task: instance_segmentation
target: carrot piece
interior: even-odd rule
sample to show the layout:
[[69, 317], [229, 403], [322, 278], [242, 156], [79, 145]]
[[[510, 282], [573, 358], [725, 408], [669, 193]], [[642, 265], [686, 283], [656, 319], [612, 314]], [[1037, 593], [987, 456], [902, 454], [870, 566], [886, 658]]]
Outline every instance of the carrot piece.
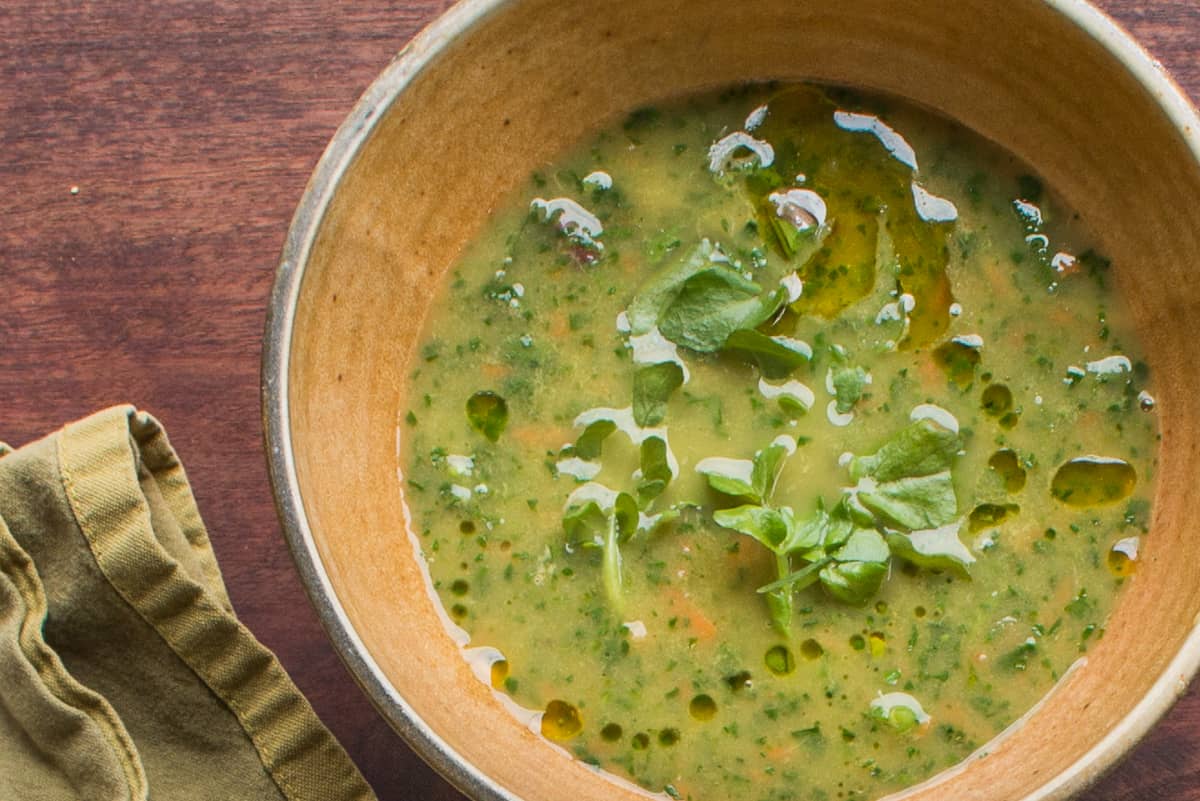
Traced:
[[561, 340], [568, 336], [570, 329], [569, 319], [566, 313], [561, 310], [556, 310], [550, 317], [549, 333], [553, 338]]
[[927, 393], [942, 389], [948, 380], [945, 373], [932, 356], [926, 356], [918, 361], [916, 365], [917, 378], [923, 391]]
[[794, 744], [788, 744], [770, 747], [765, 752], [766, 758], [772, 762], [781, 763], [789, 761], [794, 754], [796, 749]]
[[564, 445], [572, 441], [572, 433], [568, 429], [556, 426], [549, 426], [542, 424], [529, 424], [525, 425], [513, 426], [508, 429], [507, 436], [519, 443], [537, 451], [556, 451]]
[[677, 588], [671, 588], [665, 593], [668, 601], [668, 608], [674, 613], [688, 622], [690, 630], [701, 640], [709, 640], [715, 637], [717, 628], [715, 624], [686, 593]]
[[480, 372], [489, 379], [496, 380], [502, 379], [506, 377], [512, 372], [512, 368], [508, 365], [493, 363], [484, 363], [480, 368]]

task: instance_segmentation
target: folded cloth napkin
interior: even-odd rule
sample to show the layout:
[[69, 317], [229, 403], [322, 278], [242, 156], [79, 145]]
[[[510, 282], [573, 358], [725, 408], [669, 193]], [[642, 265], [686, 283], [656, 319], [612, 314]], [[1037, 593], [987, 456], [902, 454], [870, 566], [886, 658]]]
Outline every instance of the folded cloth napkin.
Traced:
[[274, 657], [236, 618], [182, 467], [158, 422], [128, 406], [106, 410], [14, 452], [0, 444], [0, 801], [206, 800], [367, 801], [375, 797], [344, 751], [325, 728]]

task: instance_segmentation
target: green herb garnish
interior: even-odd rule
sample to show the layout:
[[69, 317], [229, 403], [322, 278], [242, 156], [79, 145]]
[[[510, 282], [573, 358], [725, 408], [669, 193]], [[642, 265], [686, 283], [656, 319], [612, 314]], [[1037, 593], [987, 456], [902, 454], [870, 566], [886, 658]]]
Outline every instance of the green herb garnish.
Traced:
[[672, 393], [683, 384], [684, 376], [683, 370], [677, 362], [668, 362], [639, 366], [634, 373], [633, 386], [633, 413], [635, 422], [640, 426], [647, 427], [659, 425], [666, 417], [667, 403]]

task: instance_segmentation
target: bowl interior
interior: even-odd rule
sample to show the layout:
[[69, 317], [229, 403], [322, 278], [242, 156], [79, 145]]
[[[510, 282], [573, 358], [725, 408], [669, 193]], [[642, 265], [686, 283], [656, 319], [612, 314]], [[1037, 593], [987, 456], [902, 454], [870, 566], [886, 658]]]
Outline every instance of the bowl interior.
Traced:
[[[466, 3], [421, 38], [379, 81], [326, 157], [349, 160], [317, 177], [292, 236], [301, 274], [284, 329], [282, 438], [295, 464], [283, 479], [302, 502], [295, 531], [317, 557], [309, 591], [330, 594], [345, 613], [338, 641], [368, 685], [386, 680], [376, 697], [385, 713], [425, 754], [476, 795], [590, 799], [634, 798], [637, 791], [612, 784], [518, 724], [471, 673], [435, 611], [408, 535], [397, 473], [398, 414], [405, 408], [405, 378], [428, 304], [443, 274], [501, 197], [532, 170], [615, 114], [666, 96], [745, 80], [814, 79], [889, 91], [934, 107], [1004, 145], [1042, 173], [1092, 224], [1113, 260], [1119, 290], [1128, 295], [1149, 357], [1163, 438], [1153, 526], [1139, 571], [1130, 583], [1104, 639], [1022, 727], [953, 777], [953, 797], [1004, 799], [1057, 797], [1080, 787], [1146, 728], [1185, 685], [1197, 659], [1183, 649], [1200, 611], [1200, 586], [1178, 567], [1200, 562], [1200, 539], [1191, 535], [1200, 507], [1194, 493], [1172, 492], [1198, 473], [1200, 401], [1187, 380], [1200, 348], [1190, 329], [1200, 312], [1200, 287], [1191, 264], [1200, 245], [1200, 190], [1198, 158], [1159, 100], [1113, 54], [1134, 50], [1094, 12], [1078, 3], [893, 0], [717, 2], [713, 0], [621, 0], [612, 4], [518, 0]], [[916, 798], [939, 798], [948, 789], [936, 782], [912, 792]], [[454, 766], [445, 754], [457, 753], [472, 767]], [[1158, 78], [1168, 106], [1179, 101]]]

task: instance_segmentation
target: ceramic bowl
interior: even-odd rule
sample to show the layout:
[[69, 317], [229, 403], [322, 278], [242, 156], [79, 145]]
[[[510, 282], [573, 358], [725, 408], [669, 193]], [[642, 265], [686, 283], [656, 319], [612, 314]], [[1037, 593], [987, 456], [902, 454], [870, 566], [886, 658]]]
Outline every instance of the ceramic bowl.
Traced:
[[742, 81], [806, 79], [867, 87], [908, 97], [959, 120], [1032, 164], [1093, 226], [1114, 262], [1118, 289], [1128, 297], [1150, 361], [1163, 435], [1156, 503], [1139, 570], [1127, 587], [1103, 639], [1025, 722], [972, 760], [909, 792], [913, 799], [1061, 799], [1079, 791], [1127, 751], [1185, 689], [1200, 660], [1200, 583], [1189, 566], [1200, 565], [1200, 493], [1185, 490], [1200, 472], [1200, 397], [1193, 378], [1200, 359], [1200, 136], [1196, 111], [1150, 58], [1098, 10], [1075, 0], [757, 0], [753, 4], [711, 0], [466, 0], [430, 26], [375, 81], [338, 131], [309, 184], [291, 228], [271, 301], [264, 366], [265, 415], [272, 477], [286, 532], [307, 589], [337, 647], [381, 712], [425, 759], [473, 799], [609, 801], [639, 797], [635, 789], [614, 784], [519, 724], [472, 673], [443, 625], [409, 534], [397, 471], [398, 424], [415, 343], [437, 283], [501, 198], [531, 171], [618, 113], [680, 93]]

